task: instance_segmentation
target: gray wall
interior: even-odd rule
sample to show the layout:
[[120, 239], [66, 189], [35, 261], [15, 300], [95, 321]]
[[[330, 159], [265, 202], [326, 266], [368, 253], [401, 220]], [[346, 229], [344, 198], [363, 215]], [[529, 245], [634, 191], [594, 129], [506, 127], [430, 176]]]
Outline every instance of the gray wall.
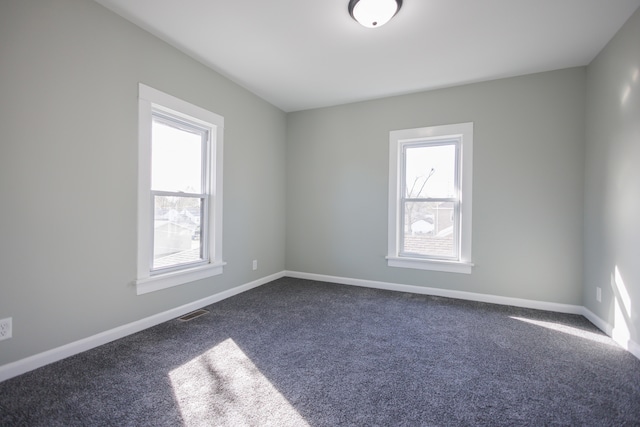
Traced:
[[[640, 10], [638, 10], [589, 66], [587, 74], [587, 107], [585, 209], [584, 249], [585, 270], [584, 305], [615, 328], [614, 335], [628, 332], [635, 343], [640, 343]], [[602, 303], [596, 302], [596, 287], [602, 287]], [[616, 304], [619, 308], [616, 317]]]
[[[287, 214], [286, 266], [288, 270], [521, 298], [551, 302], [582, 305], [582, 258], [585, 68], [575, 68], [434, 91], [289, 114], [287, 131]], [[390, 130], [474, 121], [473, 260], [476, 265], [471, 275], [394, 268], [386, 267], [388, 170], [388, 139]]]
[[[13, 339], [0, 342], [0, 365], [10, 362], [179, 306], [283, 270], [284, 266], [285, 141], [286, 114], [92, 1], [68, 0], [0, 1], [0, 301], [0, 318], [13, 317]], [[225, 116], [224, 199], [224, 259], [229, 263], [221, 276], [137, 297], [132, 284], [136, 271], [137, 104], [138, 81]], [[251, 259], [259, 259], [259, 271], [251, 271]]]

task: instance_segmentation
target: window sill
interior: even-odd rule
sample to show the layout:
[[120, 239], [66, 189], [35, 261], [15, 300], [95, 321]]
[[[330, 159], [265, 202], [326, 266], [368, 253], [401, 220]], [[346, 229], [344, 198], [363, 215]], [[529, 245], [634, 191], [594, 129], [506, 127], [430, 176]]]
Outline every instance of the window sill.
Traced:
[[223, 266], [227, 264], [223, 262], [219, 262], [214, 264], [208, 264], [204, 266], [200, 266], [185, 270], [175, 271], [168, 273], [142, 278], [135, 281], [137, 295], [140, 295], [180, 285], [221, 274], [223, 271]]
[[389, 267], [394, 267], [407, 268], [455, 273], [470, 274], [474, 265], [473, 263], [441, 260], [429, 260], [417, 258], [397, 257], [388, 256], [386, 257]]

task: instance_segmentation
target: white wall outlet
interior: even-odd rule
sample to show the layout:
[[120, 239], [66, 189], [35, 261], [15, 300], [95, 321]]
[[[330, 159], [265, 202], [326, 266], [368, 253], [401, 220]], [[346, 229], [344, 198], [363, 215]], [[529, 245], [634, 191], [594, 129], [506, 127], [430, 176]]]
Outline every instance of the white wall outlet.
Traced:
[[257, 270], [258, 266], [258, 262], [257, 260], [253, 260], [252, 264], [252, 268], [253, 270]]
[[596, 287], [596, 298], [597, 302], [601, 302], [601, 289], [600, 287]]
[[12, 337], [12, 318], [6, 318], [0, 320], [0, 340], [8, 339]]

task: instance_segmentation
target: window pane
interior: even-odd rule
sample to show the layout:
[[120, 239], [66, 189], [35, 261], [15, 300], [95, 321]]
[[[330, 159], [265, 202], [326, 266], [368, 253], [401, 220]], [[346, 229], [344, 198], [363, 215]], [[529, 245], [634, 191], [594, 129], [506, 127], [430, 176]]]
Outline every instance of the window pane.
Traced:
[[441, 258], [457, 259], [457, 246], [455, 240], [455, 214], [454, 203], [448, 202], [404, 202], [404, 223], [403, 244], [402, 253]]
[[198, 262], [204, 260], [202, 232], [200, 220], [202, 216], [204, 199], [188, 197], [155, 196], [154, 209], [155, 207], [154, 224], [153, 269], [164, 268], [186, 263]]
[[455, 145], [449, 144], [447, 145], [434, 145], [411, 147], [406, 147], [405, 184], [405, 197], [410, 198], [448, 198], [456, 196], [455, 189]]
[[161, 191], [196, 193], [202, 193], [202, 153], [203, 135], [199, 129], [194, 128], [194, 132], [188, 131], [172, 125], [154, 118], [152, 128], [152, 190]]

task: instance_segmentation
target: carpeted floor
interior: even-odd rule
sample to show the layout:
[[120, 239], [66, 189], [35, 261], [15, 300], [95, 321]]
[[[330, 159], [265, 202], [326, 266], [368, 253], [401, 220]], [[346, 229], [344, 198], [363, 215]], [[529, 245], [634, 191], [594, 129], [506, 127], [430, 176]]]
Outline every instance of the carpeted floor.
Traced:
[[374, 426], [546, 425], [597, 426], [640, 425], [640, 361], [620, 348], [583, 317], [442, 298], [284, 278], [208, 307], [209, 313], [187, 322], [175, 320], [4, 382], [0, 384], [0, 426], [245, 426], [336, 426], [345, 425]]

